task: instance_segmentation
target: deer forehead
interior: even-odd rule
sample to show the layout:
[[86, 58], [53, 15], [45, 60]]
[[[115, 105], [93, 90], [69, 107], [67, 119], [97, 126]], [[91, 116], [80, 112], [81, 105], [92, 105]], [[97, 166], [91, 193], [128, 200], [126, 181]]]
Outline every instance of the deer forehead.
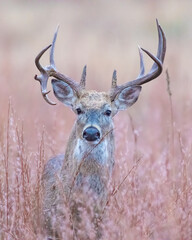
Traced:
[[78, 101], [82, 106], [88, 109], [92, 108], [97, 109], [101, 108], [105, 105], [111, 105], [110, 95], [104, 92], [99, 92], [92, 90], [89, 91], [84, 91], [81, 95]]

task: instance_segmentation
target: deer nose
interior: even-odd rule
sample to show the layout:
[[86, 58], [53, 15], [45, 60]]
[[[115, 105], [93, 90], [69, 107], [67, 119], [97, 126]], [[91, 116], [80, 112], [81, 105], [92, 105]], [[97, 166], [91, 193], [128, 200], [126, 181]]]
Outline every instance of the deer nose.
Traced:
[[87, 140], [88, 141], [94, 141], [100, 139], [100, 134], [99, 130], [95, 127], [89, 127], [85, 129], [83, 133], [83, 138]]

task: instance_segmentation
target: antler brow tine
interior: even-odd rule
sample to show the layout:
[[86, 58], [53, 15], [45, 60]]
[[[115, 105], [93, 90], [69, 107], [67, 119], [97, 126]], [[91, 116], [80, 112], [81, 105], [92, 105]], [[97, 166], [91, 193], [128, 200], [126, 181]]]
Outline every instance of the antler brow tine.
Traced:
[[110, 87], [115, 88], [117, 87], [117, 72], [118, 71], [114, 70], [112, 78], [112, 86]]
[[82, 89], [85, 89], [86, 81], [86, 74], [87, 66], [85, 65], [83, 69], [82, 76], [81, 75], [80, 85]]

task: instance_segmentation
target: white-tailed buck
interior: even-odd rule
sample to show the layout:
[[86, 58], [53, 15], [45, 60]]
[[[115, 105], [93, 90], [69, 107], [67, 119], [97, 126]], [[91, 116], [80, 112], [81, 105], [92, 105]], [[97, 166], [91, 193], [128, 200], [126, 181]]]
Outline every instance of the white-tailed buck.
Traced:
[[[34, 77], [41, 83], [41, 92], [47, 103], [55, 105], [48, 97], [47, 84], [49, 77], [53, 77], [52, 82], [53, 91], [57, 99], [66, 105], [70, 107], [77, 116], [77, 119], [74, 125], [66, 147], [65, 155], [60, 155], [48, 161], [43, 172], [43, 206], [44, 224], [49, 239], [68, 239], [62, 231], [62, 224], [64, 225], [66, 214], [65, 205], [69, 206], [74, 239], [90, 239], [89, 233], [79, 228], [83, 221], [81, 217], [89, 202], [91, 203], [93, 212], [92, 217], [96, 239], [101, 238], [101, 231], [99, 222], [102, 218], [102, 214], [106, 204], [108, 196], [108, 186], [114, 165], [114, 147], [113, 118], [120, 110], [124, 110], [134, 104], [137, 100], [143, 84], [148, 82], [158, 77], [161, 73], [166, 50], [166, 41], [164, 33], [157, 21], [158, 39], [159, 39], [157, 56], [155, 56], [143, 48], [139, 48], [140, 60], [140, 75], [134, 80], [121, 85], [117, 85], [116, 71], [113, 72], [111, 88], [109, 92], [86, 91], [85, 87], [86, 79], [86, 67], [84, 67], [80, 83], [78, 83], [67, 76], [57, 71], [54, 61], [54, 50], [57, 33], [56, 31], [52, 44], [41, 51], [35, 59], [35, 63], [41, 74]], [[145, 52], [154, 62], [149, 73], [145, 74], [143, 57], [142, 52]], [[41, 57], [50, 47], [50, 65], [46, 67], [41, 66], [39, 61]]]

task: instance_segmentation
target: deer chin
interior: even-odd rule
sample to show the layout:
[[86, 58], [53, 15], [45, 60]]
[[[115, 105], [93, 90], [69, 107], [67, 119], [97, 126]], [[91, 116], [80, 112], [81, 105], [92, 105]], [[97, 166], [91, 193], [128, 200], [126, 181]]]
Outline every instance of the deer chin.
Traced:
[[94, 161], [98, 162], [100, 164], [105, 164], [105, 159], [109, 158], [108, 157], [108, 148], [107, 141], [103, 140], [105, 141], [98, 140], [93, 142], [87, 142], [86, 140], [82, 139], [78, 139], [75, 146], [74, 151], [74, 158], [79, 162], [86, 160], [90, 161], [94, 159]]
[[102, 139], [98, 139], [94, 141], [88, 141], [84, 139], [83, 140], [86, 146], [91, 148], [92, 147], [93, 148], [100, 144], [101, 140]]

